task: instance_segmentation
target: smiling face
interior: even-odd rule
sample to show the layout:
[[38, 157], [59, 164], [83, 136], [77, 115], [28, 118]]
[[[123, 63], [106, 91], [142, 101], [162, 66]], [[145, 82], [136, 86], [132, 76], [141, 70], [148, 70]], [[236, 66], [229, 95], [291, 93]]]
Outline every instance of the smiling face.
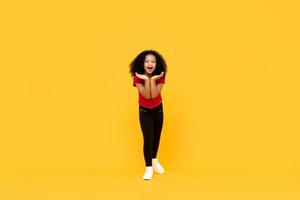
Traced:
[[146, 55], [144, 63], [144, 69], [147, 75], [148, 73], [148, 75], [152, 74], [156, 67], [156, 59], [154, 55], [150, 54]]

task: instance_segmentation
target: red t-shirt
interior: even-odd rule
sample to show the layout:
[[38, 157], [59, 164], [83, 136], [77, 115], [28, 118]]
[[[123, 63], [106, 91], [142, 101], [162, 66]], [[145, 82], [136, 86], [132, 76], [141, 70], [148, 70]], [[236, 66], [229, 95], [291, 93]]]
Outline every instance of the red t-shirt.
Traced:
[[[156, 98], [152, 99], [147, 99], [143, 97], [140, 93], [141, 92], [137, 92], [139, 93], [139, 101], [138, 101], [140, 105], [146, 108], [150, 108], [151, 109], [159, 105], [162, 101], [162, 98], [160, 93]], [[134, 84], [138, 83], [140, 83], [144, 84], [144, 80], [139, 78], [135, 75], [133, 78], [133, 86], [137, 86]], [[156, 80], [156, 84], [163, 83], [164, 85], [165, 81], [165, 75], [160, 78], [161, 79]]]

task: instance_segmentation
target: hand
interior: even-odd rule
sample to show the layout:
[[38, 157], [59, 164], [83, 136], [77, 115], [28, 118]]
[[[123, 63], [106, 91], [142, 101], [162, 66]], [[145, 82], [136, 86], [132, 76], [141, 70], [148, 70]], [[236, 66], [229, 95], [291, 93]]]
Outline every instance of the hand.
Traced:
[[135, 71], [135, 75], [139, 78], [145, 80], [149, 79], [148, 76], [139, 74], [136, 72]]
[[163, 71], [160, 75], [156, 75], [151, 77], [152, 80], [156, 80], [161, 78], [164, 74], [164, 73]]

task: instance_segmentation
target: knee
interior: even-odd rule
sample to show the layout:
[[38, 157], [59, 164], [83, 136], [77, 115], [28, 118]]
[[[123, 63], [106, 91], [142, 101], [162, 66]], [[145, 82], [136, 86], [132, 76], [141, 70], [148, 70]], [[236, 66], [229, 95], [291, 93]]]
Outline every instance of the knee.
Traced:
[[153, 136], [144, 136], [144, 143], [147, 144], [152, 144], [154, 139]]

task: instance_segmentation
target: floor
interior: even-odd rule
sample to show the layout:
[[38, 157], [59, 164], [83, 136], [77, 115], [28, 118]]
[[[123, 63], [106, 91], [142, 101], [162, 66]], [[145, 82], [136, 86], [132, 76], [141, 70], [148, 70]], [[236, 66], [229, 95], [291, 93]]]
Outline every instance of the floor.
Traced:
[[5, 200], [15, 199], [22, 200], [28, 199], [32, 200], [36, 199], [43, 200], [85, 200], [108, 199], [203, 199], [207, 200], [214, 199], [228, 199], [232, 200], [237, 199], [241, 200], [250, 199], [269, 199], [273, 200], [278, 199], [287, 200], [300, 199], [300, 177], [293, 175], [266, 173], [252, 173], [240, 171], [227, 172], [220, 170], [215, 170], [195, 169], [191, 170], [177, 169], [168, 169], [164, 175], [154, 174], [153, 178], [149, 181], [142, 180], [143, 169], [133, 170], [102, 170], [96, 167], [72, 168], [53, 167], [51, 168], [25, 168], [21, 170], [10, 168], [2, 168], [0, 175], [0, 199]]

